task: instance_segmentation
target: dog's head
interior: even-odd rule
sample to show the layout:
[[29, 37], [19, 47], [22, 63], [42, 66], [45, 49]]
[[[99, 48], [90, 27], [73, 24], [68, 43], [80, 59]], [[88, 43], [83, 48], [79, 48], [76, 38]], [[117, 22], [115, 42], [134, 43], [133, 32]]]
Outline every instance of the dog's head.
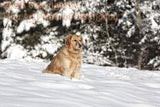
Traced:
[[83, 45], [83, 40], [81, 36], [75, 35], [69, 35], [67, 36], [65, 41], [67, 46], [75, 50], [81, 50]]

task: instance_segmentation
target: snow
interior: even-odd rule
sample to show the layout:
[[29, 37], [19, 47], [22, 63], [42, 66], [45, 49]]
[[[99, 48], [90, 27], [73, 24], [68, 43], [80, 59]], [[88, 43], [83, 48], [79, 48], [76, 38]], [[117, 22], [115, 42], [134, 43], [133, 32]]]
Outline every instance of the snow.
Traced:
[[13, 59], [22, 59], [26, 53], [26, 52], [22, 46], [20, 45], [14, 45], [12, 46], [7, 49], [7, 54], [8, 52], [7, 56], [8, 58]]
[[12, 21], [5, 18], [3, 21], [4, 26], [5, 26], [7, 27], [3, 28], [2, 36], [3, 38], [1, 46], [1, 50], [4, 51], [7, 47], [8, 46], [13, 42], [12, 36], [13, 38], [15, 35], [13, 31], [13, 29], [11, 29], [12, 25]]
[[17, 33], [22, 33], [24, 31], [28, 31], [32, 28], [35, 28], [37, 25], [42, 24], [44, 28], [45, 27], [46, 27], [50, 24], [49, 21], [47, 21], [43, 19], [44, 15], [45, 14], [41, 11], [37, 11], [36, 13], [32, 15], [34, 17], [26, 20], [23, 20], [19, 25], [17, 29]]
[[23, 20], [20, 24], [17, 29], [17, 33], [22, 33], [24, 31], [29, 31], [31, 29], [29, 28], [35, 27], [35, 21], [31, 20]]
[[127, 35], [126, 36], [130, 38], [132, 35], [133, 33], [134, 35], [135, 30], [135, 26], [132, 26], [127, 33]]
[[154, 4], [155, 6], [157, 2], [157, 5], [159, 3], [158, 0], [156, 1], [151, 2], [153, 3], [149, 3], [149, 1], [146, 1], [146, 4], [141, 5], [140, 8], [143, 13], [146, 14], [147, 18], [151, 21], [151, 27], [153, 32], [154, 32], [160, 28], [160, 27], [157, 22], [156, 22], [154, 18], [160, 15], [159, 12], [160, 11], [156, 11], [152, 9]]
[[[151, 64], [155, 67], [158, 67], [160, 62], [160, 56], [156, 56], [156, 57], [150, 60], [148, 64], [148, 65], [152, 65]], [[159, 68], [158, 70], [160, 70]]]
[[42, 24], [44, 28], [45, 27], [46, 27], [50, 24], [49, 21], [44, 20], [44, 17], [45, 15], [43, 11], [38, 10], [34, 15], [34, 19], [32, 20], [34, 20], [38, 23], [36, 24]]
[[12, 25], [12, 21], [7, 18], [4, 18], [3, 21], [3, 26], [6, 27], [11, 27]]
[[89, 36], [86, 32], [82, 35], [83, 39], [83, 43], [86, 45], [87, 45], [87, 41], [89, 41]]
[[62, 12], [62, 19], [63, 17], [62, 24], [63, 26], [67, 27], [67, 28], [71, 26], [72, 16], [73, 18], [73, 13], [74, 13], [72, 9], [69, 8], [69, 6], [66, 6], [64, 10]]
[[155, 1], [159, 4], [160, 4], [160, 1], [158, 0]]
[[23, 20], [20, 24], [17, 29], [17, 33], [22, 33], [24, 31], [28, 31], [32, 28], [36, 27], [37, 24], [41, 24], [44, 26], [42, 27], [47, 27], [50, 23], [47, 21], [43, 19], [44, 13], [40, 11], [39, 11], [33, 15], [34, 18], [33, 19]]
[[[10, 13], [17, 14], [20, 12], [20, 9], [24, 9], [25, 7], [25, 3], [26, 3], [30, 0], [24, 0], [26, 1], [20, 0], [12, 0], [12, 2], [9, 2], [5, 1], [2, 3], [6, 4], [4, 3], [9, 3], [8, 8], [7, 7], [6, 12]], [[13, 2], [14, 2], [14, 3], [13, 4]]]
[[30, 62], [14, 60], [0, 60], [0, 106], [3, 107], [54, 107], [52, 106], [61, 107], [76, 107], [74, 106], [81, 107], [107, 107], [105, 106], [114, 107], [156, 107], [160, 106], [160, 72], [156, 71], [142, 71], [132, 68], [125, 68], [107, 67], [103, 67], [92, 65], [83, 64], [81, 72], [81, 79], [77, 80], [75, 79], [71, 80], [61, 76], [52, 74], [43, 74], [42, 70], [49, 64], [44, 62]]
[[50, 44], [45, 44], [41, 47], [44, 49], [46, 49], [47, 52], [51, 54], [53, 54], [57, 49], [59, 45], [58, 43], [57, 46], [53, 46]]
[[159, 26], [158, 25], [153, 18], [152, 16], [150, 19], [152, 22], [152, 24], [151, 28], [154, 29], [158, 28]]

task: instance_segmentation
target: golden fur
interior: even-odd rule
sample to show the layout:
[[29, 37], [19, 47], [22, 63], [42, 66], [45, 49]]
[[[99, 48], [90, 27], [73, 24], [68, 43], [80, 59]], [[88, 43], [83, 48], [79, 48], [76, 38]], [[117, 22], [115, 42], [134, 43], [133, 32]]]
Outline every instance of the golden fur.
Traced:
[[83, 41], [81, 36], [74, 35], [70, 35], [66, 37], [65, 42], [66, 43], [59, 52], [53, 59], [52, 61], [43, 72], [46, 73], [50, 73], [57, 74], [61, 75], [66, 76], [70, 79], [75, 78], [79, 79], [80, 77], [79, 78], [81, 66], [81, 53], [82, 49]]

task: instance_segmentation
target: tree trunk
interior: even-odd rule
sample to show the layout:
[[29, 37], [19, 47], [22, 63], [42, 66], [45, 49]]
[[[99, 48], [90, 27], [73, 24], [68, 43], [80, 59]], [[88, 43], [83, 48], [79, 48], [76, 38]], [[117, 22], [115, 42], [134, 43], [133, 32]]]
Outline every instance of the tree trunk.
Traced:
[[[110, 45], [115, 55], [115, 60], [116, 66], [118, 66], [117, 53], [115, 48], [113, 44], [109, 33], [108, 26], [108, 20], [105, 20], [106, 26], [106, 32], [109, 42]], [[108, 5], [107, 0], [105, 0], [105, 12], [108, 13], [107, 7]]]
[[[137, 14], [136, 15], [136, 21], [139, 31], [139, 37], [141, 40], [141, 12], [139, 7], [140, 1], [141, 0], [137, 0], [136, 7]], [[138, 69], [142, 69], [143, 58], [144, 54], [144, 50], [145, 50], [143, 46], [144, 45], [139, 44], [141, 45], [140, 48], [140, 53], [138, 59]]]

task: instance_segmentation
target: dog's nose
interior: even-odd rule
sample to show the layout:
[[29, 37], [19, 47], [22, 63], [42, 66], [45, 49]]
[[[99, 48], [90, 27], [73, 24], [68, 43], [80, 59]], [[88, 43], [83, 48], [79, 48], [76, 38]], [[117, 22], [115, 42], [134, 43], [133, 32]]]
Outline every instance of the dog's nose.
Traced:
[[83, 45], [79, 44], [79, 48], [83, 47], [81, 46]]

